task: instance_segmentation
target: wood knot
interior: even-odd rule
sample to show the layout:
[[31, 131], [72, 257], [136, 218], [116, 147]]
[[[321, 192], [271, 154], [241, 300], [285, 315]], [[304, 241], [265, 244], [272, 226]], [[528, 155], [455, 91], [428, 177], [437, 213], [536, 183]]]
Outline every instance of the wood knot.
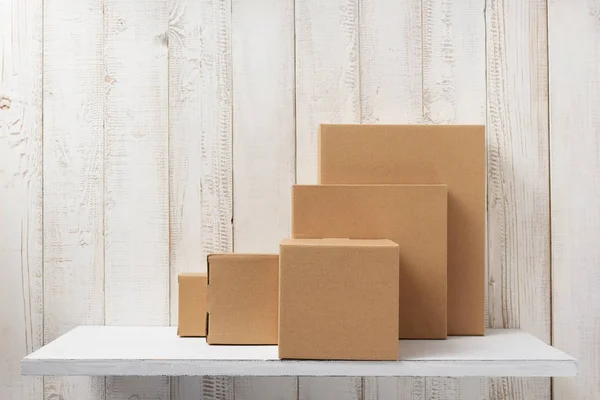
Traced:
[[0, 97], [0, 110], [6, 110], [10, 109], [12, 103], [10, 99], [6, 97]]

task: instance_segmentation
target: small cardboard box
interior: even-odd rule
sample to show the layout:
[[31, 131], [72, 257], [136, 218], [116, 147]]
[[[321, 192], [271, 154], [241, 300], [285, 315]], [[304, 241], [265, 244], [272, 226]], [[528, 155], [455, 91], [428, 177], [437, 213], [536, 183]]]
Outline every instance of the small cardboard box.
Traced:
[[208, 256], [208, 325], [207, 344], [277, 344], [278, 304], [278, 255], [254, 254], [213, 254]]
[[319, 182], [326, 184], [446, 184], [448, 188], [448, 334], [453, 335], [484, 335], [485, 257], [485, 224], [486, 150], [484, 126], [437, 125], [321, 125], [319, 143]]
[[286, 359], [359, 360], [396, 360], [398, 356], [398, 304], [399, 260], [398, 245], [390, 240], [311, 239], [286, 239], [280, 245], [279, 336], [279, 357]]
[[178, 314], [178, 335], [182, 337], [206, 337], [207, 308], [207, 296], [206, 292], [207, 284], [207, 273], [183, 273], [178, 276], [179, 293]]
[[447, 193], [445, 185], [295, 185], [293, 189], [292, 224], [292, 237], [297, 238], [319, 238], [390, 239], [399, 245], [400, 259], [399, 337], [403, 339], [442, 339], [447, 337], [447, 321], [446, 317], [447, 297]]

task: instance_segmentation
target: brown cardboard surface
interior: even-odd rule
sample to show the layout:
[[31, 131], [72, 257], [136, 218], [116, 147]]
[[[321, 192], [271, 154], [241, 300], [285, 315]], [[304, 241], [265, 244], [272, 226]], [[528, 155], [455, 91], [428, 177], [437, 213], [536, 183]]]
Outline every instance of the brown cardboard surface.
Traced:
[[396, 360], [398, 356], [398, 304], [399, 260], [398, 245], [389, 240], [310, 239], [286, 239], [280, 245], [279, 336], [279, 357], [289, 359], [360, 360]]
[[278, 255], [256, 254], [213, 254], [208, 256], [208, 327], [207, 344], [277, 344], [278, 304]]
[[446, 184], [448, 188], [448, 334], [453, 335], [482, 335], [484, 330], [485, 260], [485, 191], [486, 171], [485, 126], [383, 125], [322, 125], [320, 129], [319, 151], [320, 183], [329, 184]]
[[207, 273], [183, 273], [178, 276], [179, 293], [178, 314], [178, 335], [182, 337], [202, 337], [206, 336], [207, 307], [207, 297], [206, 293], [207, 283]]
[[447, 227], [446, 223], [447, 193], [445, 185], [295, 185], [293, 189], [292, 224], [292, 234], [294, 238], [343, 238], [390, 239], [399, 245], [400, 260], [399, 297], [399, 338], [434, 339], [446, 338], [447, 332], [446, 310], [447, 306]]

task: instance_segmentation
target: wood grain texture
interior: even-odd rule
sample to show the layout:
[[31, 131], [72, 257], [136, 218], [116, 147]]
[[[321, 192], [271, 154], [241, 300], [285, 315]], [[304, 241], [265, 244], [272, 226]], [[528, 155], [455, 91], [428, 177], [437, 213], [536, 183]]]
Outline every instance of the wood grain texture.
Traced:
[[361, 111], [360, 100], [359, 51], [358, 27], [359, 11], [358, 0], [334, 0], [325, 2], [317, 0], [295, 0], [296, 63], [296, 183], [312, 184], [317, 182], [317, 146], [318, 128], [321, 123], [359, 123]]
[[454, 1], [450, 0], [422, 0], [423, 76], [423, 117], [425, 123], [444, 124], [485, 124], [485, 21], [484, 12], [485, 2], [481, 0]]
[[[390, 0], [361, 0], [360, 5], [359, 31], [361, 123], [376, 123], [417, 124], [423, 121], [423, 100], [422, 89], [423, 85], [422, 30], [421, 0], [413, 0], [402, 2]], [[374, 378], [366, 377], [364, 381], [364, 400], [387, 399], [425, 399], [425, 378]]]
[[[168, 11], [166, 2], [161, 0], [106, 0], [104, 4], [105, 130], [105, 316], [107, 325], [164, 325], [169, 323], [169, 248], [168, 139]], [[107, 378], [106, 395], [108, 399], [169, 398], [169, 378], [144, 379], [140, 378]]]
[[0, 363], [0, 398], [10, 400], [41, 400], [43, 396], [42, 378], [21, 377], [19, 364], [22, 357], [41, 346], [43, 341], [43, 292], [42, 173], [42, 38], [43, 34], [42, 15], [42, 0], [8, 0], [0, 2], [0, 266], [0, 352], [2, 359]]
[[600, 398], [600, 301], [600, 250], [598, 246], [600, 239], [600, 203], [597, 199], [600, 195], [600, 65], [600, 3], [596, 1], [575, 1], [553, 0], [549, 4], [550, 115], [551, 181], [553, 344], [559, 348], [568, 351], [579, 360], [579, 374], [578, 378], [554, 379], [553, 398], [557, 400], [579, 399], [588, 400]]
[[426, 400], [425, 378], [419, 377], [388, 378], [378, 377], [372, 378], [367, 376], [364, 380], [364, 395], [363, 400], [382, 400], [386, 399], [399, 400]]
[[[214, 96], [213, 84], [202, 77], [206, 74], [210, 80], [209, 66], [213, 64], [215, 54], [212, 37], [204, 37], [203, 32], [212, 32], [209, 28], [212, 24], [212, 16], [204, 10], [204, 2], [192, 0], [169, 0], [169, 183], [170, 217], [170, 324], [176, 326], [178, 322], [178, 275], [183, 272], [194, 271], [206, 271], [206, 257], [202, 245], [202, 157], [202, 138], [208, 129], [212, 128]], [[171, 382], [171, 400], [197, 399], [202, 390], [202, 379], [187, 377], [172, 377]]]
[[[467, 0], [458, 2], [450, 0], [422, 0], [423, 106], [423, 122], [434, 124], [485, 124], [486, 107], [485, 56], [485, 29], [484, 0]], [[469, 400], [479, 398], [479, 395], [468, 389], [468, 397], [463, 394], [462, 386], [469, 387], [474, 383], [466, 380], [448, 379], [426, 379], [426, 399], [454, 399]]]
[[[488, 325], [497, 328], [521, 328], [549, 343], [550, 337], [549, 164], [548, 159], [548, 97], [546, 0], [523, 2], [507, 0], [488, 0], [486, 4], [488, 139]], [[512, 379], [500, 378], [489, 380], [489, 397], [493, 399], [550, 399], [550, 379]]]
[[[169, 4], [169, 89], [170, 215], [171, 269], [171, 324], [175, 325], [177, 321], [177, 300], [178, 296], [176, 276], [182, 271], [206, 271], [206, 254], [231, 251], [233, 246], [232, 220], [233, 216], [232, 155], [231, 5], [230, 1], [213, 1], [171, 0]], [[203, 378], [181, 377], [172, 380], [172, 399], [197, 399], [200, 393], [206, 398], [230, 398], [233, 394], [233, 378]]]
[[[46, 344], [80, 324], [104, 324], [104, 248], [103, 225], [104, 124], [103, 15], [96, 1], [83, 1], [73, 4], [67, 0], [51, 0], [44, 3], [44, 244], [44, 337]], [[45, 378], [44, 398], [104, 399], [104, 378], [65, 378], [49, 376]], [[65, 41], [65, 32], [70, 32], [69, 39]]]
[[360, 52], [360, 77], [361, 123], [417, 124], [422, 122], [423, 104], [422, 85], [423, 87], [422, 62], [421, 0], [398, 1], [392, 0], [361, 0], [360, 5], [360, 22], [359, 26]]
[[[243, 0], [232, 0], [232, 61], [233, 115], [233, 215], [234, 251], [244, 253], [278, 253], [280, 240], [291, 235], [291, 187], [295, 180], [295, 117], [294, 0], [259, 0], [251, 2]], [[268, 378], [235, 378], [234, 383], [234, 397], [240, 399], [296, 399], [298, 379], [292, 377]]]
[[[312, 184], [317, 182], [317, 140], [319, 123], [359, 123], [361, 119], [359, 57], [359, 0], [334, 0], [325, 2], [318, 0], [295, 0], [296, 92], [296, 183]], [[362, 395], [362, 378], [300, 378], [298, 386], [298, 399], [355, 399]]]

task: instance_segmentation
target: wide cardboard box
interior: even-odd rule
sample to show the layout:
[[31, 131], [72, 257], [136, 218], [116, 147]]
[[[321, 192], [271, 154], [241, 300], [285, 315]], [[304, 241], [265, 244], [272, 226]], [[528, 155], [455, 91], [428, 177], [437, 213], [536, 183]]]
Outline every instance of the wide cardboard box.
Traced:
[[320, 129], [319, 151], [320, 183], [329, 184], [446, 184], [448, 188], [448, 334], [453, 335], [480, 335], [484, 333], [485, 245], [485, 193], [486, 171], [485, 126], [383, 125], [322, 125]]
[[282, 242], [280, 248], [279, 333], [279, 357], [286, 359], [359, 360], [396, 360], [398, 356], [398, 315], [399, 249], [397, 244], [389, 240], [309, 239], [287, 239]]
[[447, 336], [447, 320], [446, 316], [447, 298], [447, 227], [446, 223], [447, 193], [445, 185], [295, 185], [293, 189], [292, 224], [292, 237], [297, 238], [341, 238], [364, 239], [389, 239], [399, 245], [399, 338], [440, 339]]
[[208, 256], [208, 325], [207, 344], [277, 344], [278, 304], [278, 255], [254, 254], [213, 254]]
[[183, 273], [178, 276], [179, 293], [178, 310], [178, 335], [182, 337], [202, 337], [206, 336], [207, 309], [207, 296], [206, 292], [207, 284], [207, 273]]

